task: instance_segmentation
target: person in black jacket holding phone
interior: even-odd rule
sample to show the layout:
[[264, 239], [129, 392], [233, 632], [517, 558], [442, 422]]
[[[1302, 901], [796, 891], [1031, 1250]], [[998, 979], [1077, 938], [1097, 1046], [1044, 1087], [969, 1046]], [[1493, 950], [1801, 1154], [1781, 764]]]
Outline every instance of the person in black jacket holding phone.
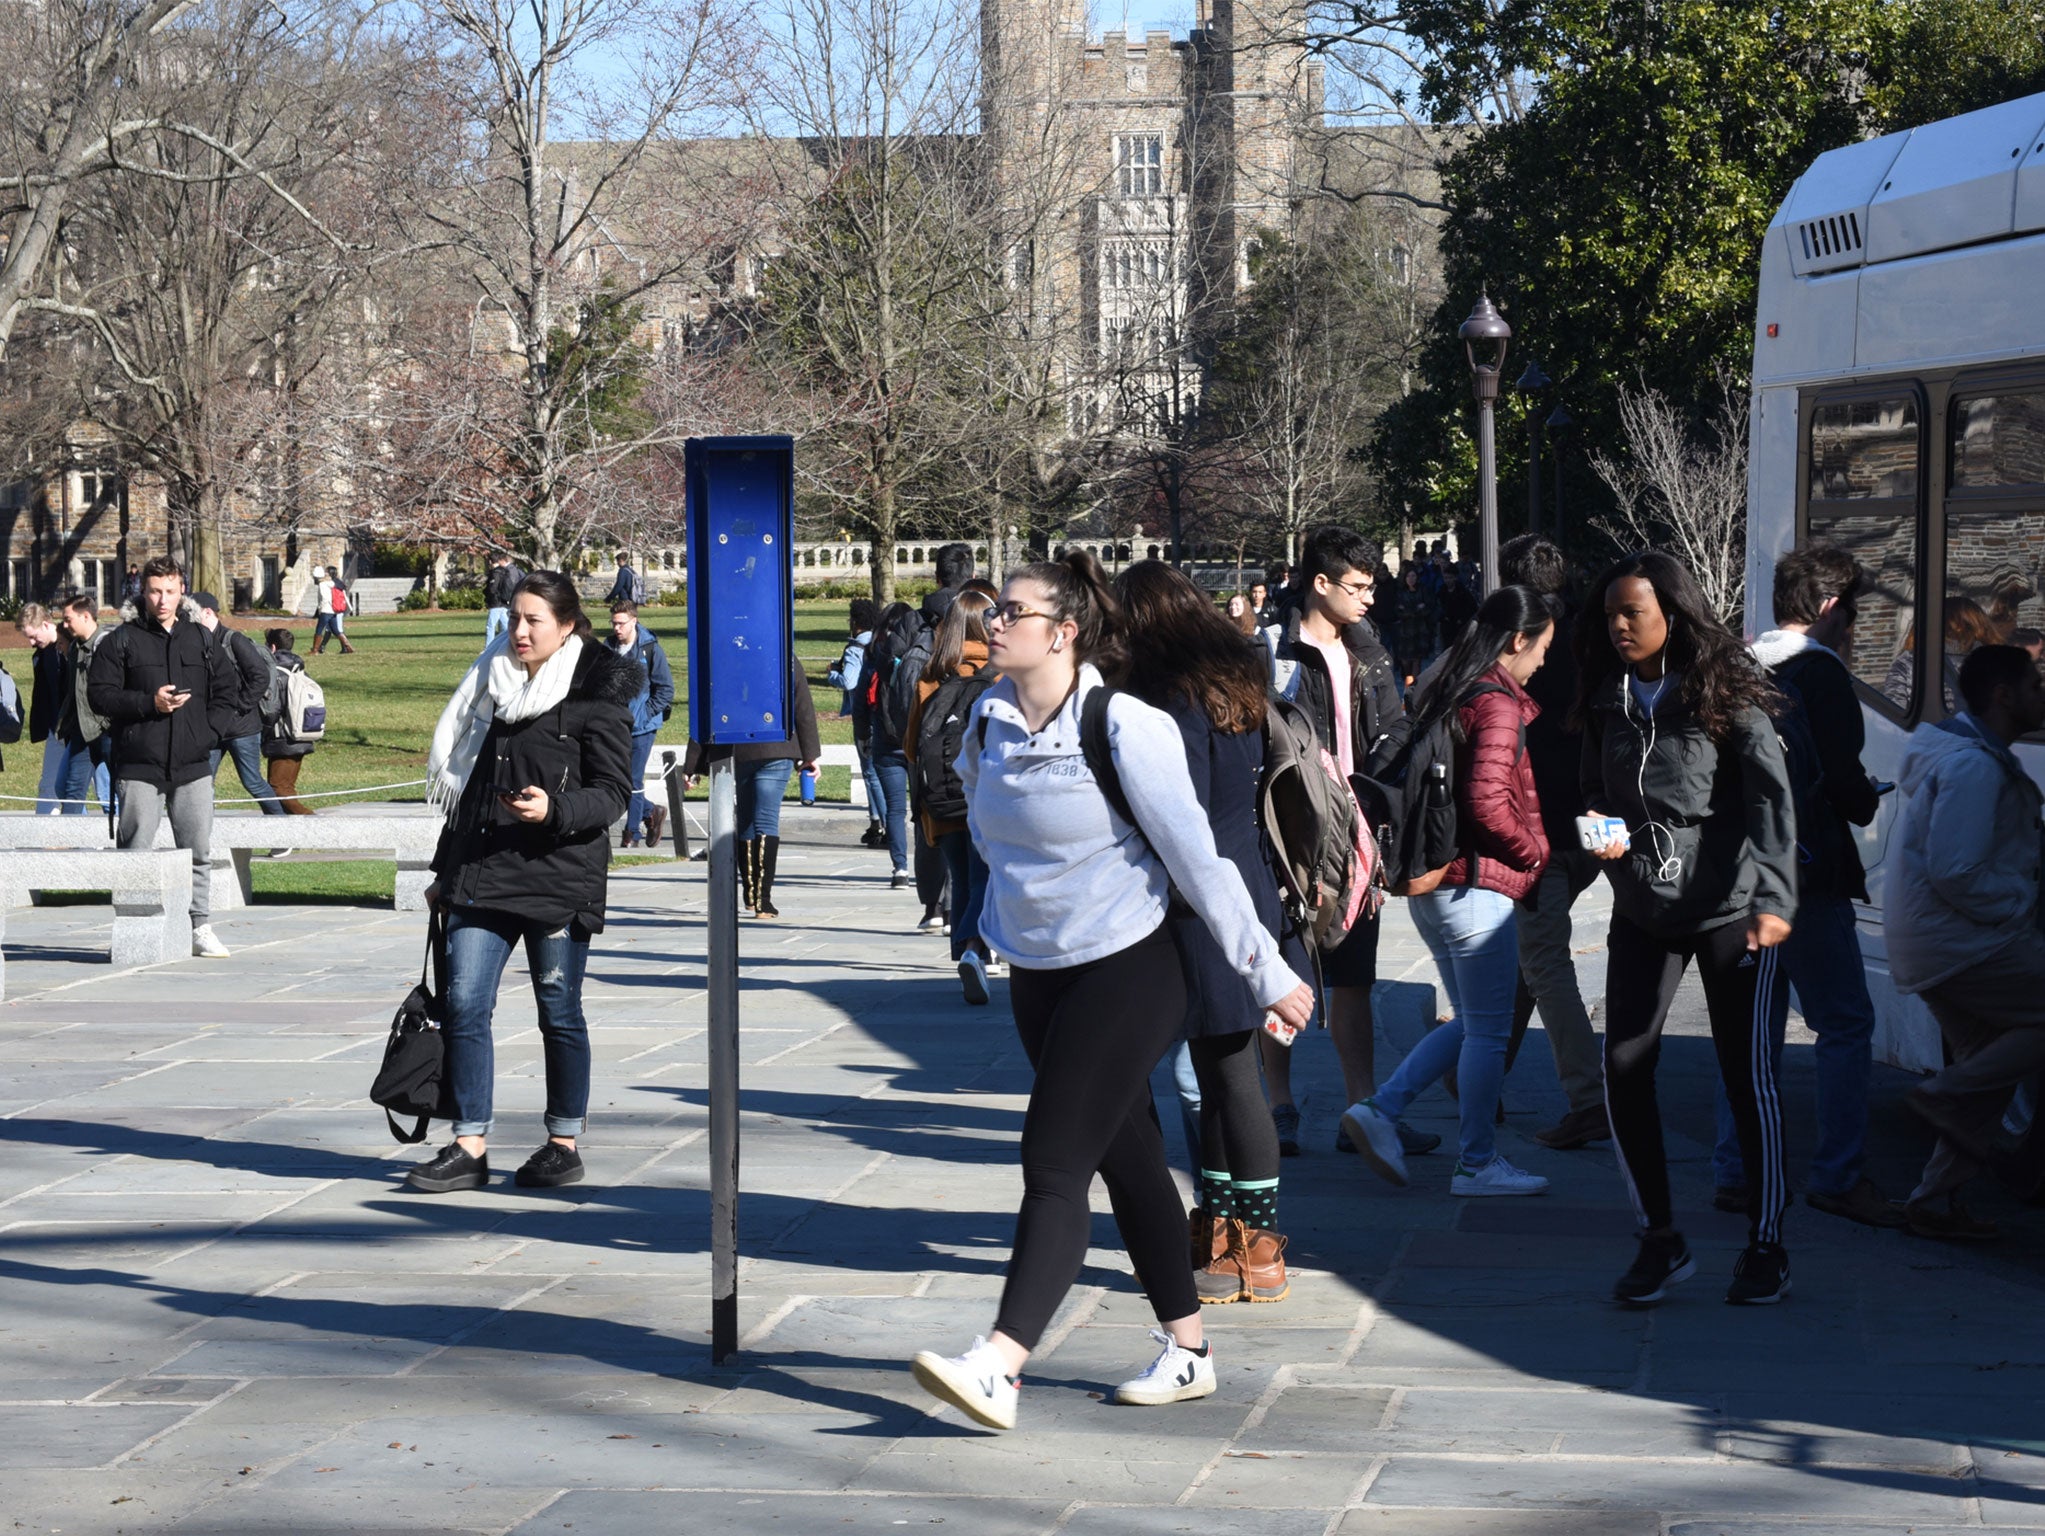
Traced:
[[558, 571], [525, 576], [512, 597], [510, 627], [470, 668], [436, 726], [428, 766], [429, 798], [448, 818], [431, 865], [438, 878], [427, 897], [446, 912], [447, 962], [444, 1081], [452, 1110], [454, 1141], [407, 1176], [411, 1187], [434, 1193], [478, 1187], [488, 1181], [487, 1138], [493, 1127], [494, 1052], [491, 1029], [498, 983], [514, 945], [523, 942], [539, 1012], [546, 1080], [546, 1140], [515, 1175], [522, 1187], [555, 1187], [581, 1181], [585, 1171], [576, 1144], [585, 1127], [591, 1055], [580, 995], [590, 940], [604, 926], [610, 826], [623, 814], [630, 791], [632, 701], [645, 686], [644, 670], [596, 642], [572, 582]]
[[165, 555], [143, 565], [141, 613], [123, 609], [124, 621], [93, 653], [87, 692], [89, 707], [110, 723], [119, 809], [117, 846], [148, 849], [167, 814], [176, 846], [191, 851], [193, 865], [191, 912], [195, 955], [223, 959], [229, 953], [210, 927], [210, 838], [214, 806], [212, 753], [217, 743], [230, 732], [240, 708], [240, 681], [225, 651], [197, 621], [198, 607], [186, 594], [182, 568]]
[[1578, 634], [1581, 665], [1577, 715], [1584, 731], [1582, 786], [1589, 850], [1605, 861], [1613, 890], [1606, 991], [1606, 1098], [1615, 1141], [1643, 1229], [1636, 1262], [1614, 1287], [1615, 1300], [1631, 1305], [1651, 1304], [1695, 1270], [1689, 1249], [1675, 1229], [1654, 1077], [1662, 1031], [1685, 969], [1695, 961], [1705, 992], [1711, 1032], [1749, 1177], [1749, 1238], [1725, 1298], [1729, 1304], [1768, 1304], [1788, 1294], [1790, 1265], [1780, 1237], [1785, 1191], [1780, 1104], [1769, 1041], [1780, 1034], [1789, 990], [1779, 951], [1796, 913], [1795, 812], [1783, 751], [1771, 715], [1780, 701], [1754, 657], [1713, 612], [1691, 573], [1670, 554], [1652, 551], [1623, 559], [1598, 578]]

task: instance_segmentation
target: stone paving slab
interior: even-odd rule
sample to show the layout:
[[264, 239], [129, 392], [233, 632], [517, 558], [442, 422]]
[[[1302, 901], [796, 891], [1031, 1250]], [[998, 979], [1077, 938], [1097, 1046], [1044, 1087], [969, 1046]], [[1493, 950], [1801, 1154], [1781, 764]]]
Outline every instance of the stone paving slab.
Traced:
[[[0, 1512], [20, 1531], [728, 1533], [964, 1527], [997, 1535], [1147, 1536], [1228, 1527], [1270, 1536], [1853, 1536], [2045, 1529], [2044, 1219], [1985, 1187], [1975, 1202], [2012, 1231], [1999, 1249], [1956, 1251], [1795, 1209], [1788, 1227], [1799, 1290], [1783, 1308], [1741, 1312], [1718, 1303], [1744, 1224], [1707, 1209], [1711, 1059], [1693, 983], [1673, 1015], [1662, 1068], [1673, 1181], [1701, 1273], [1653, 1314], [1614, 1312], [1603, 1297], [1632, 1250], [1623, 1188], [1609, 1146], [1558, 1156], [1529, 1140], [1562, 1106], [1538, 1028], [1507, 1085], [1506, 1154], [1555, 1180], [1548, 1199], [1465, 1204], [1446, 1195], [1450, 1156], [1414, 1159], [1414, 1187], [1396, 1191], [1330, 1149], [1341, 1098], [1325, 1034], [1296, 1046], [1307, 1154], [1283, 1167], [1294, 1293], [1284, 1304], [1208, 1309], [1221, 1390], [1168, 1411], [1117, 1408], [1108, 1393], [1149, 1359], [1151, 1321], [1099, 1192], [1087, 1263], [1026, 1376], [1023, 1428], [998, 1437], [929, 1402], [904, 1369], [917, 1347], [957, 1348], [992, 1322], [1021, 1182], [1014, 1155], [1029, 1079], [1004, 1008], [964, 1006], [940, 942], [915, 933], [912, 895], [886, 889], [884, 860], [847, 847], [860, 818], [790, 813], [782, 923], [745, 925], [741, 1357], [709, 1362], [702, 865], [622, 868], [587, 986], [596, 1068], [585, 1185], [518, 1192], [505, 1176], [538, 1137], [543, 1084], [529, 985], [514, 965], [500, 999], [498, 1180], [488, 1190], [425, 1198], [400, 1183], [421, 1150], [396, 1147], [361, 1095], [418, 954], [414, 920], [377, 909], [256, 907], [220, 916], [232, 960], [125, 971], [106, 964], [104, 908], [15, 912], [0, 1034], [0, 1392]], [[1385, 1009], [1381, 1070], [1426, 1026], [1433, 965], [1394, 903], [1380, 969], [1413, 988]], [[1900, 1189], [1926, 1150], [1895, 1073], [1880, 1073], [1873, 1175]], [[1785, 1082], [1793, 1171], [1810, 1149], [1810, 1036], [1794, 1027]], [[1601, 900], [1592, 892], [1578, 923], [1580, 975], [1597, 996]], [[1453, 1139], [1456, 1105], [1433, 1090], [1408, 1117]]]

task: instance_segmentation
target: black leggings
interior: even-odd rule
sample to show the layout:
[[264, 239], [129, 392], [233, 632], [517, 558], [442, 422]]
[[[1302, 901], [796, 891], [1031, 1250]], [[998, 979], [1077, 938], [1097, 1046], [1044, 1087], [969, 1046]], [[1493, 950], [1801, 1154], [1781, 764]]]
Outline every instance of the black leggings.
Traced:
[[1036, 1074], [1020, 1140], [1025, 1189], [996, 1327], [1025, 1348], [1033, 1349], [1082, 1268], [1090, 1234], [1089, 1190], [1097, 1172], [1106, 1184], [1123, 1243], [1158, 1319], [1169, 1322], [1200, 1311], [1187, 1258], [1186, 1211], [1169, 1167], [1149, 1084], [1150, 1072], [1178, 1037], [1186, 1006], [1178, 951], [1162, 925], [1150, 936], [1106, 958], [1062, 970], [1033, 970], [1011, 963], [1010, 995], [1019, 1035]]
[[1705, 994], [1719, 1070], [1737, 1126], [1743, 1162], [1749, 1176], [1749, 1241], [1779, 1242], [1786, 1196], [1780, 1104], [1770, 1042], [1779, 1037], [1787, 1014], [1788, 986], [1778, 949], [1746, 950], [1744, 924], [1730, 923], [1699, 934], [1664, 939], [1615, 914], [1608, 939], [1605, 1060], [1606, 1102], [1615, 1140], [1639, 1217], [1649, 1228], [1665, 1228], [1672, 1223], [1671, 1195], [1654, 1080], [1663, 1028], [1686, 966], [1694, 957]]
[[1248, 1030], [1228, 1034], [1193, 1037], [1187, 1042], [1201, 1094], [1201, 1166], [1210, 1173], [1225, 1173], [1238, 1182], [1276, 1181], [1280, 1175], [1280, 1154], [1274, 1122], [1264, 1096], [1256, 1042], [1259, 1030]]

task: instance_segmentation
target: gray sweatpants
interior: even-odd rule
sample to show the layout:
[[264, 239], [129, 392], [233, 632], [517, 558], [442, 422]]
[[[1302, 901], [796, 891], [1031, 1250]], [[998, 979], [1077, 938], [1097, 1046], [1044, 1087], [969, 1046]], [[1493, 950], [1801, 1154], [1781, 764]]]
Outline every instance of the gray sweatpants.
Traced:
[[210, 835], [214, 809], [214, 780], [204, 776], [166, 792], [146, 782], [124, 779], [119, 784], [118, 848], [152, 848], [167, 804], [174, 845], [191, 852], [193, 862], [191, 918], [194, 927], [208, 923], [210, 915]]
[[[1978, 1125], [1981, 1143], [1991, 1139], [2016, 1087], [2045, 1070], [2045, 940], [2027, 935], [2025, 939], [1923, 994], [1955, 1059], [1948, 1067], [1923, 1083], [1917, 1091], [1949, 1100]], [[1912, 1198], [1928, 1201], [1949, 1194], [1983, 1169], [1977, 1160], [1942, 1135]]]
[[1536, 887], [1515, 904], [1519, 968], [1537, 1005], [1571, 1112], [1603, 1107], [1603, 1049], [1581, 994], [1573, 950], [1572, 903], [1597, 879], [1598, 863], [1578, 847], [1555, 849]]

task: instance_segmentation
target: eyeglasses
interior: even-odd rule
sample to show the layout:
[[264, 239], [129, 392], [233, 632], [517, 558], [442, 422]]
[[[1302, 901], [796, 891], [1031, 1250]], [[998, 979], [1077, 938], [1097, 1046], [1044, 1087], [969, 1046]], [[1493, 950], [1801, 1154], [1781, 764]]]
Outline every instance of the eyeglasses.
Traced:
[[1358, 583], [1344, 582], [1337, 583], [1338, 588], [1353, 598], [1359, 598], [1374, 591], [1375, 583], [1374, 578], [1367, 578]]
[[1010, 627], [1027, 617], [1042, 617], [1054, 623], [1059, 622], [1056, 615], [1031, 608], [1017, 601], [1011, 601], [988, 608], [983, 621], [990, 627]]

